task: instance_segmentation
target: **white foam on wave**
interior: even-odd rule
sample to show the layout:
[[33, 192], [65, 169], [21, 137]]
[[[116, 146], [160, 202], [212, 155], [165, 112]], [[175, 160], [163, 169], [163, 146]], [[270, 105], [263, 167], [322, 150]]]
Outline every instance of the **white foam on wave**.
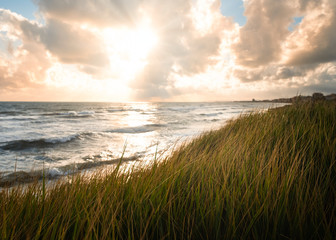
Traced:
[[149, 124], [140, 126], [133, 127], [129, 127], [114, 129], [109, 131], [109, 132], [116, 133], [129, 133], [133, 134], [140, 133], [144, 133], [154, 131], [160, 128], [165, 126], [165, 124]]
[[119, 112], [123, 112], [128, 110], [123, 109], [119, 108], [121, 109], [109, 109], [106, 111], [112, 113]]
[[74, 135], [59, 137], [56, 137], [43, 140], [48, 143], [52, 143], [55, 144], [60, 143], [64, 143], [69, 142], [79, 137], [79, 134], [76, 134]]
[[[117, 104], [106, 103], [102, 104], [88, 103], [54, 103], [46, 105], [42, 103], [36, 104], [36, 111], [26, 110], [31, 104], [25, 103], [12, 107], [4, 106], [0, 104], [0, 110], [10, 112], [1, 116], [0, 129], [0, 167], [4, 170], [10, 170], [14, 169], [16, 158], [21, 169], [27, 171], [45, 161], [52, 164], [51, 168], [57, 167], [53, 172], [66, 171], [60, 166], [67, 166], [70, 161], [80, 161], [89, 155], [96, 156], [99, 152], [107, 150], [112, 151], [114, 155], [122, 150], [124, 142], [127, 141], [130, 154], [143, 151], [146, 156], [148, 151], [147, 147], [153, 141], [161, 141], [160, 148], [166, 148], [169, 144], [174, 144], [177, 139], [198, 135], [201, 131], [219, 127], [228, 119], [237, 116], [251, 108], [262, 107], [268, 107], [264, 104], [248, 104], [244, 106], [239, 103], [162, 103], [148, 104], [144, 107], [138, 104], [129, 103]], [[25, 121], [17, 121], [10, 115], [12, 111], [17, 111], [23, 108], [21, 113], [13, 117], [20, 118], [40, 117], [36, 119], [32, 119]], [[106, 157], [100, 156], [97, 160], [104, 160]], [[161, 124], [145, 124], [154, 122], [165, 123]]]
[[95, 111], [82, 111], [77, 114], [79, 115], [94, 115], [95, 113]]
[[77, 114], [77, 112], [75, 111], [69, 111], [67, 112], [63, 112], [59, 113], [59, 115], [72, 116], [76, 116]]
[[82, 111], [78, 112], [74, 111], [70, 111], [66, 112], [62, 112], [55, 115], [70, 116], [93, 116], [95, 113], [95, 111]]
[[209, 117], [213, 116], [217, 116], [223, 114], [223, 112], [219, 112], [215, 113], [202, 113], [199, 115]]
[[57, 168], [52, 168], [48, 169], [48, 175], [51, 177], [55, 177], [65, 175], [64, 173]]
[[65, 136], [51, 137], [53, 138], [44, 139], [45, 142], [56, 144], [59, 143], [65, 143], [70, 142], [77, 139], [82, 139], [86, 137], [97, 136], [95, 135], [100, 135], [102, 134], [91, 132], [81, 132], [81, 133]]

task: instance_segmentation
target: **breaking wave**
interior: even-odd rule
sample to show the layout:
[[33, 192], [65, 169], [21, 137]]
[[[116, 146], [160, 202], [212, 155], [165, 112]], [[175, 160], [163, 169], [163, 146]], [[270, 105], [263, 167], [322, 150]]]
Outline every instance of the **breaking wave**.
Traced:
[[167, 126], [164, 124], [148, 124], [146, 125], [134, 127], [129, 127], [114, 129], [107, 132], [116, 133], [128, 133], [132, 134], [143, 133], [154, 131], [158, 129], [159, 128]]
[[134, 161], [138, 161], [138, 156], [132, 156], [130, 157], [121, 159], [119, 158], [103, 161], [91, 162], [87, 162], [72, 164], [56, 168], [49, 168], [41, 170], [27, 172], [23, 171], [12, 172], [8, 173], [0, 173], [0, 187], [10, 187], [14, 185], [33, 182], [44, 179], [51, 180], [64, 176], [75, 174], [81, 171], [99, 167], [107, 165], [112, 165]]
[[44, 138], [32, 140], [16, 140], [3, 143], [3, 145], [0, 145], [0, 149], [5, 150], [16, 151], [20, 151], [24, 150], [33, 149], [50, 148], [56, 145], [69, 143], [87, 136], [90, 136], [95, 133], [84, 132], [86, 133], [75, 134], [77, 135], [75, 135], [62, 137], [45, 139]]
[[87, 117], [91, 117], [95, 115], [95, 111], [83, 111], [79, 112], [73, 111], [70, 111], [66, 112], [55, 112], [42, 114], [45, 116], [54, 116], [67, 117], [72, 118], [70, 117], [78, 118]]
[[0, 115], [15, 116], [20, 115], [25, 113], [21, 111], [20, 111], [0, 111]]
[[216, 116], [221, 115], [224, 113], [222, 112], [219, 112], [215, 113], [202, 113], [199, 115], [209, 117], [212, 116]]

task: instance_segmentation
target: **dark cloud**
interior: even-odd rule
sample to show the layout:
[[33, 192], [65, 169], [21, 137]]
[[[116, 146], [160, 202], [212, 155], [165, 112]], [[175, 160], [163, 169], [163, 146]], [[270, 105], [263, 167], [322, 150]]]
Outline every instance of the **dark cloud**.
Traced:
[[236, 68], [233, 72], [233, 76], [239, 79], [240, 81], [245, 82], [251, 82], [262, 81], [265, 76], [265, 75], [262, 69], [246, 70], [247, 69]]
[[288, 65], [293, 65], [316, 64], [331, 62], [336, 60], [336, 49], [335, 45], [336, 41], [336, 1], [331, 1], [329, 0], [320, 5], [310, 9], [315, 14], [304, 19], [300, 26], [298, 34], [294, 34], [291, 52], [290, 56], [287, 62]]
[[[246, 25], [240, 29], [237, 43], [233, 45], [233, 50], [236, 60], [236, 65], [232, 69], [232, 75], [243, 83], [247, 84], [256, 83], [274, 85], [280, 87], [294, 88], [300, 91], [310, 91], [314, 89], [326, 92], [326, 89], [335, 89], [336, 81], [335, 69], [336, 51], [335, 45], [336, 39], [336, 1], [332, 0], [302, 0], [292, 1], [250, 0], [245, 2], [247, 21]], [[287, 30], [293, 18], [301, 15], [303, 18], [302, 22], [291, 31]]]
[[316, 65], [292, 66], [291, 67], [278, 65], [268, 65], [267, 67], [263, 67], [252, 69], [233, 69], [233, 75], [245, 84], [252, 84], [256, 86], [260, 85], [261, 86], [266, 85], [269, 90], [273, 88], [279, 89], [278, 94], [275, 90], [275, 97], [285, 91], [290, 95], [289, 93], [303, 94], [311, 94], [318, 91], [326, 94], [329, 93], [335, 92], [336, 88], [336, 62], [329, 62], [331, 63]]
[[96, 67], [104, 67], [108, 65], [109, 61], [100, 39], [90, 32], [56, 20], [50, 19], [47, 23], [45, 27], [41, 29], [41, 40], [45, 46], [53, 55], [58, 57], [60, 61], [64, 63], [83, 64]]
[[323, 0], [299, 0], [298, 3], [299, 6], [301, 11], [304, 12], [308, 9], [311, 9], [316, 7], [322, 4]]
[[307, 94], [311, 95], [312, 93], [319, 92], [326, 94], [324, 95], [334, 93], [336, 92], [336, 87], [335, 82], [331, 82], [333, 83], [324, 83], [314, 84], [307, 86], [303, 87], [302, 90], [305, 94]]
[[[285, 50], [288, 56], [287, 65], [319, 64], [336, 60], [336, 49], [334, 45], [336, 41], [336, 10], [336, 1], [330, 0], [305, 0], [293, 1], [251, 0], [246, 2], [246, 10], [247, 22], [245, 26], [240, 29], [239, 41], [233, 47], [236, 58], [236, 62], [240, 65], [253, 68], [279, 62]], [[303, 21], [293, 34], [287, 29], [294, 17], [299, 15], [303, 15]]]
[[283, 42], [289, 33], [288, 26], [290, 25], [294, 11], [293, 7], [290, 5], [291, 1], [258, 0], [245, 1], [245, 9], [246, 7], [245, 15], [247, 18], [247, 22], [240, 30], [238, 43], [233, 46], [233, 48], [236, 58], [237, 64], [248, 67], [257, 67], [271, 63], [278, 60], [281, 56], [281, 47]]
[[290, 78], [302, 76], [303, 72], [296, 68], [291, 67], [287, 67], [283, 66], [278, 68], [275, 76], [279, 79], [290, 79]]
[[217, 56], [218, 54], [219, 47], [221, 43], [221, 38], [216, 34], [212, 33], [202, 37], [190, 38], [188, 40], [188, 45], [186, 45], [183, 54], [179, 54], [178, 58], [177, 63], [181, 68], [180, 74], [191, 75], [199, 73], [204, 72], [209, 65], [212, 65], [212, 63], [216, 63], [217, 61], [211, 59], [212, 56]]

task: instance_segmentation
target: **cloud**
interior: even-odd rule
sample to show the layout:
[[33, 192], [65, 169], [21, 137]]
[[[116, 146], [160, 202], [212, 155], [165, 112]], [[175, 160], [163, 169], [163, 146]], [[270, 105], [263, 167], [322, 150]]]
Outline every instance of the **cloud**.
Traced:
[[[245, 14], [247, 17], [247, 22], [245, 26], [240, 29], [239, 38], [238, 42], [232, 46], [235, 54], [237, 64], [246, 67], [254, 68], [275, 63], [282, 63], [289, 66], [294, 65], [317, 64], [329, 62], [336, 60], [336, 48], [333, 46], [336, 41], [336, 32], [332, 30], [336, 28], [336, 2], [332, 0], [306, 0], [292, 1], [250, 0], [245, 2], [246, 8]], [[303, 20], [293, 32], [290, 32], [288, 28], [295, 17], [303, 15]]]
[[[1, 26], [0, 30], [4, 30], [7, 32], [6, 37], [9, 43], [9, 48], [7, 54], [0, 59], [0, 91], [4, 91], [7, 89], [11, 89], [35, 87], [41, 85], [45, 78], [47, 69], [51, 66], [51, 62], [46, 52], [44, 47], [39, 38], [39, 26], [35, 23], [30, 22], [21, 16], [6, 10], [0, 9], [0, 20]], [[19, 41], [19, 39], [22, 43], [17, 49], [13, 50], [13, 42]]]
[[[244, 1], [247, 23], [241, 27], [230, 19], [220, 14], [220, 0], [176, 0], [172, 1], [150, 0], [71, 0], [35, 0], [43, 20], [43, 24], [28, 20], [17, 14], [7, 10], [0, 9], [0, 30], [6, 34], [1, 34], [0, 41], [4, 42], [0, 60], [0, 83], [1, 89], [39, 88], [43, 85], [48, 85], [48, 74], [55, 65], [77, 71], [91, 79], [107, 80], [114, 79], [120, 86], [128, 84], [136, 100], [156, 100], [180, 98], [185, 100], [184, 96], [218, 96], [232, 92], [236, 89], [245, 92], [254, 85], [253, 91], [266, 92], [267, 87], [276, 93], [276, 88], [293, 92], [297, 89], [327, 89], [335, 84], [336, 49], [334, 45], [336, 39], [336, 2], [332, 0], [248, 0]], [[135, 76], [127, 73], [128, 56], [115, 54], [119, 47], [121, 38], [135, 46], [140, 43], [135, 35], [118, 36], [126, 29], [130, 31], [137, 29], [145, 21], [157, 36], [158, 40], [147, 55], [142, 57]], [[118, 75], [115, 71], [125, 71], [128, 78], [134, 77], [131, 81]], [[290, 30], [295, 17], [302, 17], [302, 21]], [[183, 81], [187, 81], [190, 86], [198, 81], [197, 87], [188, 87]], [[106, 39], [105, 30], [112, 32]], [[219, 87], [207, 87], [215, 82]], [[134, 39], [127, 41], [127, 36]], [[190, 91], [198, 92], [193, 95]]]
[[23, 46], [27, 45], [27, 40], [36, 44], [56, 61], [65, 64], [77, 65], [79, 70], [91, 75], [95, 78], [108, 77], [110, 64], [103, 40], [99, 34], [102, 29], [111, 28], [133, 28], [145, 18], [149, 18], [159, 37], [159, 43], [148, 55], [146, 60], [147, 64], [131, 83], [130, 87], [134, 89], [135, 97], [139, 99], [148, 99], [158, 97], [164, 98], [176, 93], [173, 86], [174, 82], [172, 74], [191, 76], [206, 71], [208, 67], [217, 63], [220, 56], [220, 49], [224, 32], [233, 29], [234, 25], [231, 21], [220, 15], [220, 1], [206, 0], [193, 1], [189, 0], [166, 1], [152, 0], [147, 1], [135, 0], [128, 1], [82, 0], [67, 1], [63, 0], [36, 0], [40, 10], [45, 19], [45, 25], [39, 25], [21, 17], [13, 20], [14, 13], [9, 14], [6, 21], [12, 24], [11, 28], [13, 32], [21, 32], [15, 36], [23, 39]]
[[289, 33], [288, 26], [290, 25], [294, 11], [290, 1], [258, 0], [250, 0], [245, 2], [245, 15], [247, 18], [247, 22], [240, 30], [239, 37], [239, 41], [233, 45], [233, 50], [235, 54], [237, 64], [248, 67], [257, 67], [278, 61], [281, 56], [281, 47], [283, 42]]
[[[102, 75], [106, 75], [106, 69], [109, 65], [109, 61], [101, 39], [91, 32], [54, 19], [47, 19], [46, 24], [41, 25], [33, 21], [28, 20], [21, 16], [8, 10], [0, 9], [0, 21], [2, 28], [6, 33], [5, 39], [8, 43], [7, 54], [7, 59], [0, 61], [1, 72], [0, 77], [1, 85], [3, 89], [8, 88], [12, 89], [33, 87], [37, 84], [41, 85], [47, 79], [47, 70], [56, 62], [67, 64], [75, 64], [82, 71], [98, 78]], [[20, 43], [15, 49], [13, 46], [13, 42]]]
[[62, 19], [62, 21], [74, 23], [86, 23], [95, 26], [109, 27], [119, 25], [134, 25], [140, 13], [139, 11], [139, 7], [143, 0], [114, 0], [112, 1], [102, 0], [33, 0], [38, 5], [40, 10], [47, 19]]
[[309, 9], [312, 9], [322, 4], [323, 0], [299, 0], [298, 3], [298, 5], [301, 11], [303, 12]]
[[45, 45], [46, 49], [59, 59], [63, 63], [78, 64], [82, 64], [91, 66], [96, 67], [103, 67], [107, 66], [109, 61], [105, 51], [102, 45], [102, 41], [91, 32], [77, 27], [73, 27], [72, 25], [63, 23], [59, 21], [53, 19], [49, 19], [45, 27], [41, 28], [40, 36], [41, 42]]
[[336, 50], [335, 46], [336, 38], [336, 2], [331, 0], [327, 0], [319, 5], [311, 5], [307, 13], [296, 32], [291, 35], [288, 40], [288, 49], [289, 55], [286, 63], [289, 65], [317, 64], [330, 62], [336, 60]]
[[[335, 89], [336, 81], [335, 69], [336, 51], [335, 45], [336, 39], [336, 2], [332, 0], [303, 0], [291, 1], [249, 0], [245, 2], [247, 21], [246, 25], [240, 28], [237, 42], [232, 44], [232, 50], [235, 60], [235, 65], [229, 68], [232, 77], [239, 79], [242, 84], [252, 84], [261, 86], [267, 84], [270, 90], [274, 85], [281, 89], [297, 89], [297, 91], [307, 91], [309, 92], [322, 90], [327, 93], [331, 89]], [[295, 17], [299, 16], [304, 18], [291, 32], [288, 28]]]
[[[264, 88], [271, 90], [273, 89], [278, 89], [280, 95], [282, 91], [287, 91], [287, 93], [302, 94], [311, 94], [318, 91], [326, 93], [331, 93], [336, 91], [336, 62], [331, 62], [326, 64], [314, 65], [293, 66], [273, 65], [269, 65], [265, 67], [251, 69], [241, 68], [232, 68], [232, 75], [240, 80], [244, 84], [247, 86], [267, 86]], [[275, 90], [274, 93], [277, 94]]]
[[[198, 1], [199, 5], [193, 5], [191, 1], [180, 0], [182, 1], [159, 1], [147, 8], [149, 15], [153, 17], [155, 28], [160, 29], [160, 42], [156, 49], [148, 57], [148, 64], [143, 71], [135, 80], [131, 86], [136, 89], [136, 96], [138, 99], [167, 98], [179, 91], [174, 88], [174, 81], [172, 74], [176, 73], [180, 75], [193, 75], [204, 72], [208, 67], [217, 63], [221, 44], [224, 30], [233, 29], [233, 23], [219, 14], [219, 3], [212, 1]], [[204, 16], [204, 19], [199, 19], [199, 16]], [[202, 12], [205, 8], [209, 12]], [[200, 23], [201, 27], [196, 25]]]

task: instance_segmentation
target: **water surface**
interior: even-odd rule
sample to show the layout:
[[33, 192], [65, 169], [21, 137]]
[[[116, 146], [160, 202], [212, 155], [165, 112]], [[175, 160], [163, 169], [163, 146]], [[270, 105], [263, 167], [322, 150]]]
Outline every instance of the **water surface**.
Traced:
[[0, 102], [0, 172], [2, 176], [17, 171], [26, 172], [37, 171], [41, 169], [49, 169], [50, 174], [61, 175], [66, 173], [68, 167], [81, 169], [97, 165], [111, 164], [122, 155], [130, 161], [144, 161], [153, 159], [155, 154], [162, 154], [165, 150], [170, 149], [178, 143], [198, 135], [204, 131], [217, 128], [225, 124], [227, 120], [254, 109], [264, 109], [280, 106], [284, 104], [243, 102], [193, 103], [66, 103]]

